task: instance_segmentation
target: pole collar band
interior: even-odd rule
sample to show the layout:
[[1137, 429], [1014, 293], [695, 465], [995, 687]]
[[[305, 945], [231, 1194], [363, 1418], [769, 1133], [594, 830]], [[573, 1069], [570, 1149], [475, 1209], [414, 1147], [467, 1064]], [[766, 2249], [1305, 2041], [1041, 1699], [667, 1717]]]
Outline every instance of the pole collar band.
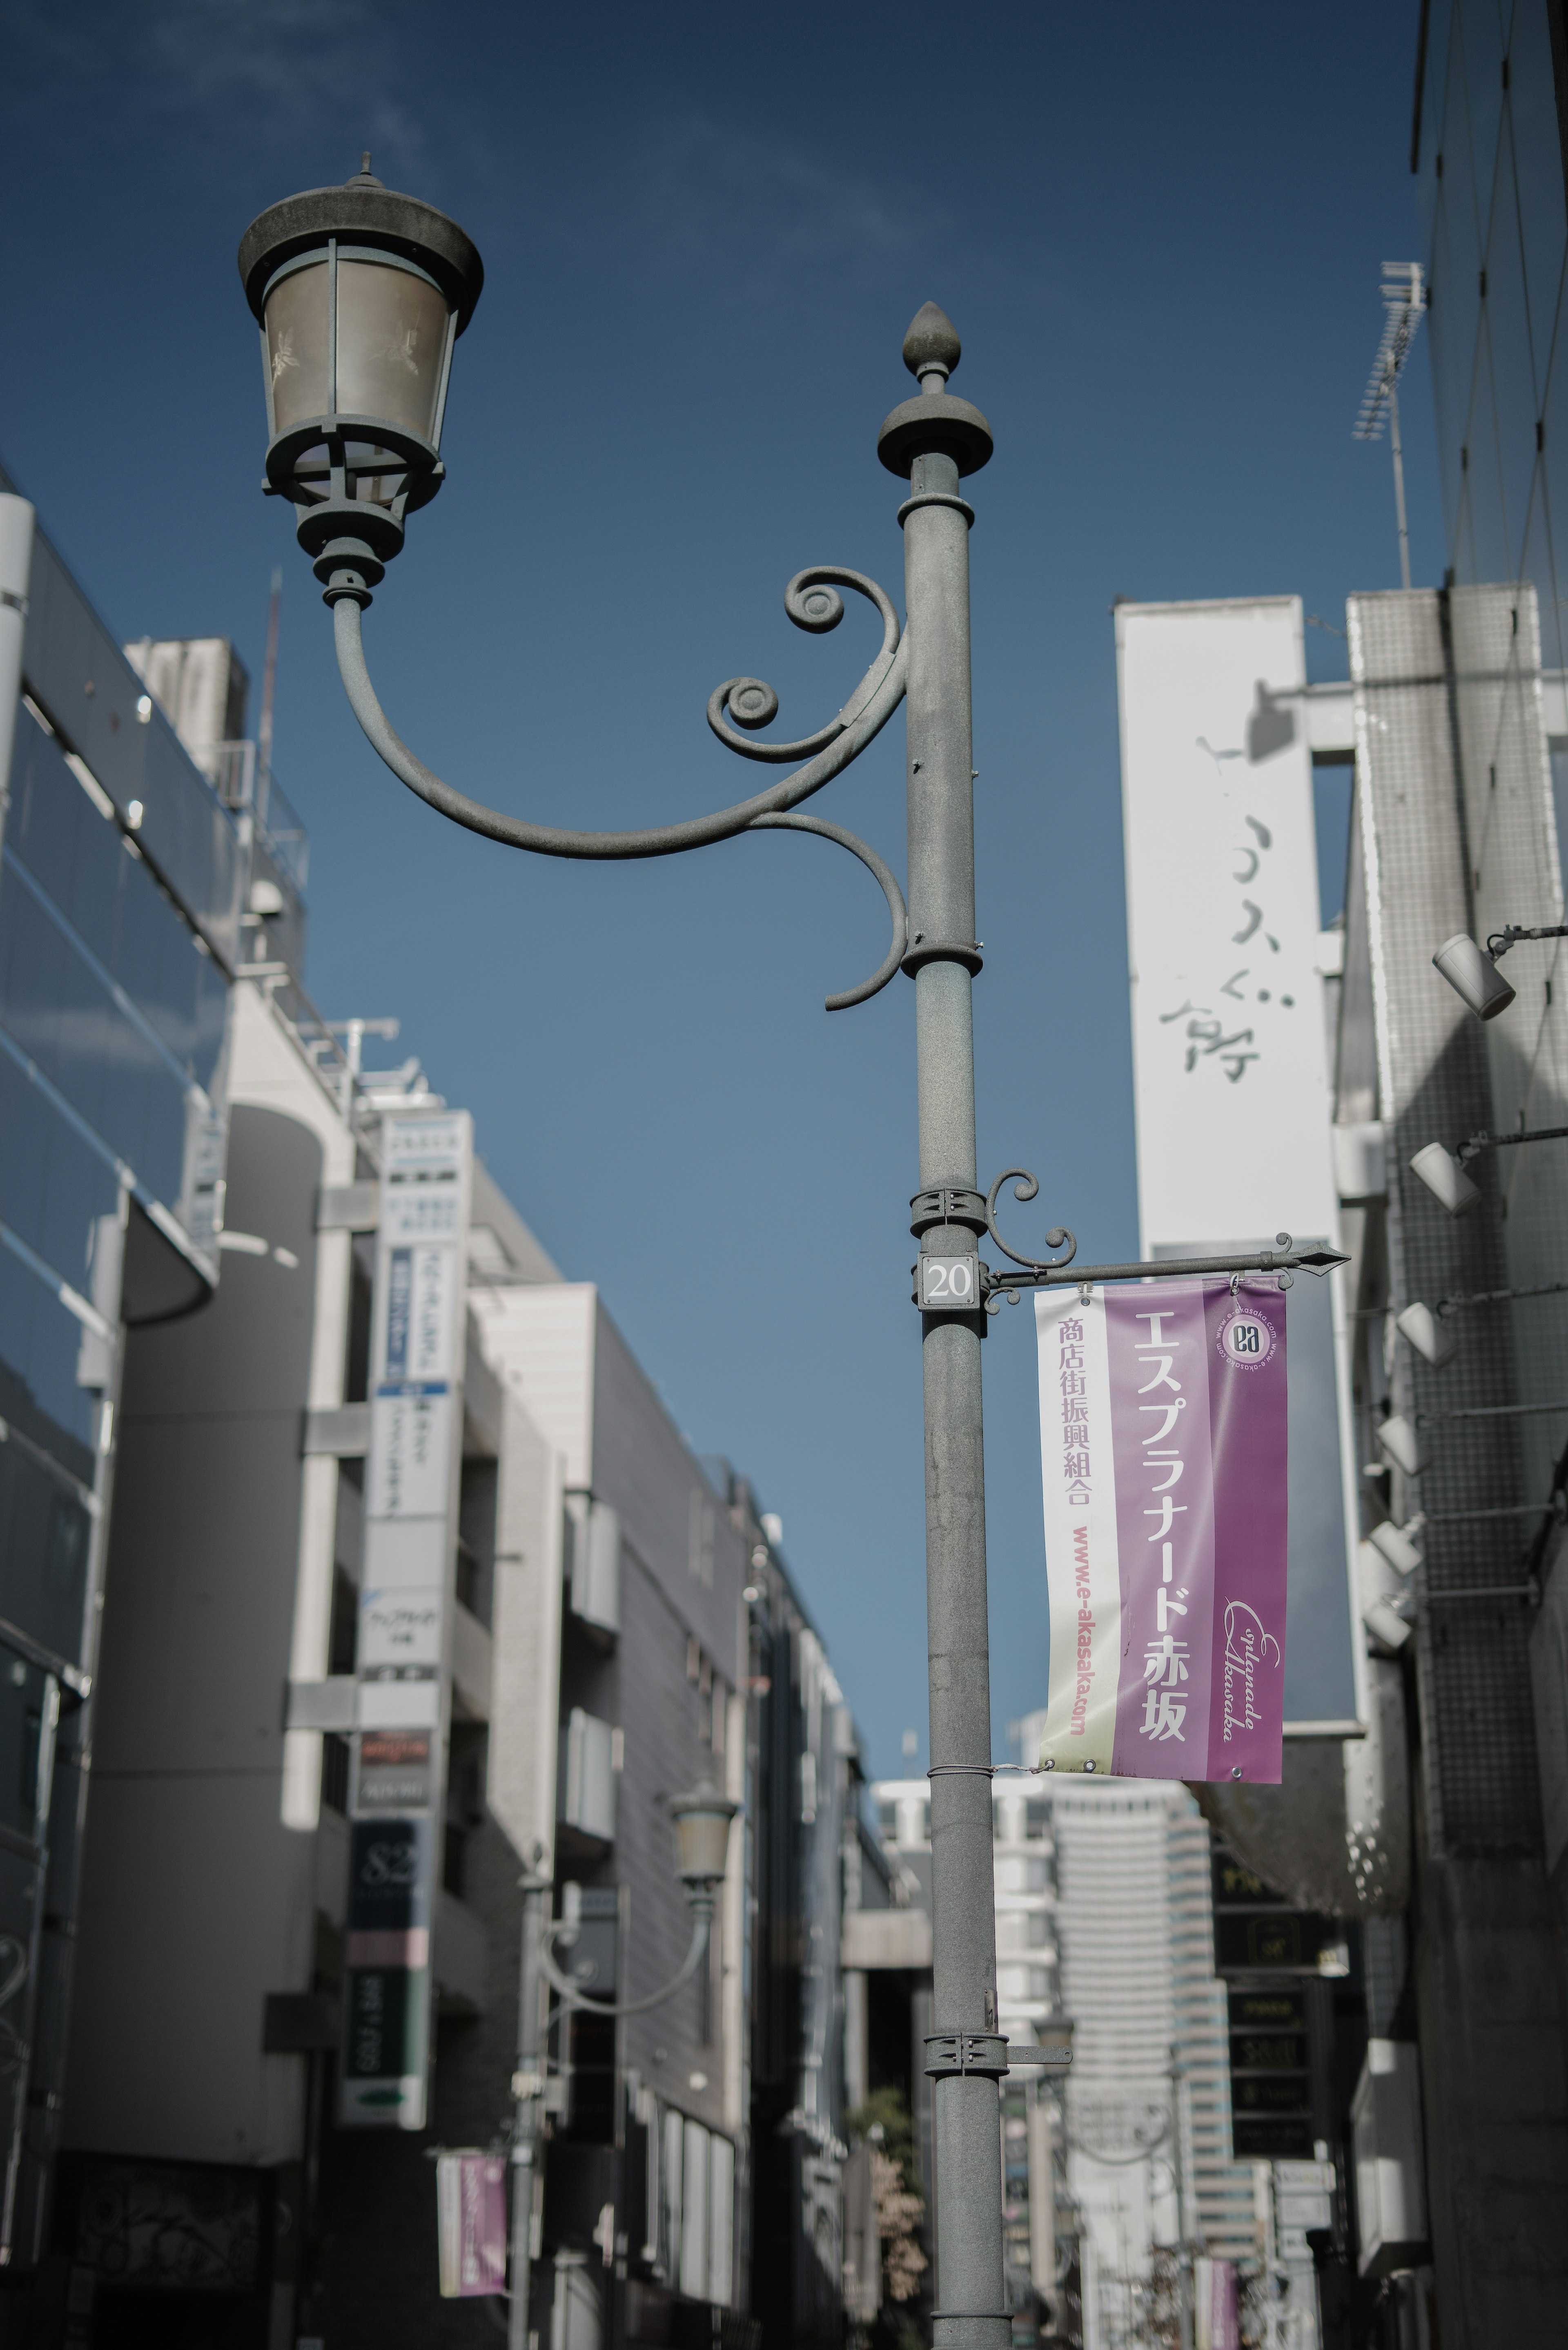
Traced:
[[903, 503], [898, 510], [897, 520], [901, 527], [910, 514], [921, 507], [938, 505], [954, 508], [964, 516], [967, 524], [972, 528], [975, 518], [974, 510], [966, 500], [955, 494], [939, 492], [926, 492], [913, 495]]
[[923, 2070], [928, 2077], [979, 2075], [999, 2081], [1009, 2070], [1009, 2043], [1002, 2034], [958, 2031], [935, 2033], [925, 2037], [927, 2058]]

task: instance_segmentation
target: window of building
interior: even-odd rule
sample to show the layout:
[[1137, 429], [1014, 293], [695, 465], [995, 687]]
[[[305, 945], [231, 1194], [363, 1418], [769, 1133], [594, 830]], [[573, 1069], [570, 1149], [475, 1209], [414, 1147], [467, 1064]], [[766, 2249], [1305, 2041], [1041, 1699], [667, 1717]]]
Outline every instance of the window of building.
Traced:
[[347, 1815], [349, 1786], [350, 1748], [348, 1739], [334, 1733], [327, 1733], [323, 1740], [320, 1802], [323, 1807], [339, 1814]]
[[340, 1565], [335, 1566], [328, 1643], [327, 1672], [331, 1675], [351, 1675], [356, 1669], [358, 1608], [358, 1589], [352, 1578]]

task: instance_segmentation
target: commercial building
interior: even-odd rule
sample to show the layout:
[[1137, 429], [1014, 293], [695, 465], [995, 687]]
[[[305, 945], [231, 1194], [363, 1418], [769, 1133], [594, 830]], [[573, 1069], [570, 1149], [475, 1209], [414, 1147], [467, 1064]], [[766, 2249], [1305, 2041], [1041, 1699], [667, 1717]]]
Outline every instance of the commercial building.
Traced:
[[[1383, 1167], [1348, 1224], [1355, 1259], [1346, 1276], [1357, 1317], [1353, 1396], [1367, 1457], [1364, 1596], [1371, 1640], [1403, 1656], [1420, 1736], [1416, 1762], [1415, 1905], [1398, 2037], [1418, 2043], [1435, 2301], [1444, 2340], [1550, 2339], [1568, 2258], [1568, 2075], [1542, 1822], [1563, 1712], [1562, 1674], [1551, 1670], [1552, 1606], [1537, 1612], [1549, 1573], [1568, 1331], [1549, 1291], [1563, 1275], [1562, 1184], [1550, 1145], [1477, 1154], [1463, 1220], [1448, 1213], [1411, 1163], [1433, 1143], [1451, 1154], [1476, 1134], [1503, 1136], [1568, 1123], [1568, 1033], [1550, 947], [1517, 976], [1520, 1003], [1483, 1029], [1431, 966], [1434, 951], [1453, 935], [1562, 920], [1563, 894], [1546, 743], [1535, 595], [1515, 584], [1352, 598], [1347, 614], [1358, 732], [1337, 1090], [1338, 1123], [1381, 1144]], [[1437, 1347], [1420, 1351], [1408, 1336], [1411, 1305], [1442, 1308]], [[1404, 1532], [1411, 1563], [1388, 1564], [1389, 1527]], [[1542, 1738], [1530, 1700], [1533, 1650]]]
[[[1170, 1144], [1183, 1094], [1215, 1059], [1232, 1125], [1282, 1037], [1293, 926], [1304, 942], [1313, 910], [1311, 766], [1346, 762], [1353, 778], [1342, 921], [1307, 959], [1329, 1043], [1322, 1060], [1304, 1028], [1290, 1054], [1289, 1164], [1272, 1149], [1282, 1121], [1251, 1119], [1250, 1193], [1205, 1232], [1251, 1236], [1266, 1221], [1336, 1235], [1353, 1261], [1333, 1284], [1339, 1473], [1350, 1620], [1314, 1586], [1315, 1630], [1332, 1629], [1341, 1694], [1289, 1735], [1284, 1787], [1205, 1796], [1238, 1853], [1303, 1907], [1358, 1922], [1364, 2022], [1340, 2027], [1346, 2097], [1333, 2219], [1317, 2241], [1325, 2337], [1334, 2344], [1370, 2325], [1378, 2294], [1401, 2339], [1467, 2344], [1557, 2339], [1568, 2262], [1564, 1927], [1568, 1914], [1568, 1572], [1558, 1564], [1568, 1368], [1561, 1141], [1529, 1139], [1568, 1125], [1568, 1065], [1559, 940], [1513, 945], [1501, 969], [1517, 998], [1482, 1026], [1432, 965], [1445, 941], [1563, 923], [1562, 795], [1568, 728], [1558, 568], [1564, 418], [1556, 357], [1568, 221], [1564, 194], [1568, 71], [1561, 9], [1532, 0], [1501, 16], [1441, 0], [1422, 10], [1410, 164], [1419, 182], [1449, 567], [1441, 588], [1351, 597], [1345, 684], [1309, 688], [1286, 598], [1119, 612], [1142, 1139], [1162, 1025], [1187, 1049], [1169, 1063], [1156, 1169], [1195, 1159]], [[1156, 1006], [1137, 864], [1158, 828], [1138, 799], [1151, 728], [1166, 736], [1164, 821], [1188, 785], [1233, 818], [1206, 905], [1225, 962]], [[1303, 1170], [1329, 1169], [1333, 1187], [1298, 1203]], [[1155, 639], [1184, 653], [1159, 686]], [[1298, 966], [1287, 987], [1293, 1014], [1309, 1001]], [[1303, 1284], [1291, 1299], [1293, 1350]]]
[[[38, 2265], [65, 2085], [109, 1518], [119, 1456], [126, 1333], [198, 1309], [218, 1285], [226, 1135], [228, 1008], [258, 844], [254, 828], [193, 764], [12, 484], [0, 473], [0, 1658], [8, 1765], [0, 1922], [5, 1956], [0, 2278], [28, 2280]], [[0, 2338], [14, 2339], [24, 2294], [0, 2289]]]
[[[1563, 2133], [1568, 2012], [1568, 1566], [1545, 1501], [1563, 1488], [1564, 1418], [1542, 1408], [1568, 1395], [1568, 1318], [1552, 1284], [1563, 1279], [1563, 1145], [1482, 1152], [1469, 1169], [1483, 1198], [1457, 1226], [1412, 1181], [1407, 1158], [1419, 1143], [1563, 1124], [1568, 1088], [1560, 941], [1517, 947], [1503, 969], [1519, 999], [1482, 1031], [1417, 963], [1448, 934], [1561, 923], [1568, 732], [1561, 548], [1568, 521], [1568, 413], [1559, 358], [1568, 224], [1568, 47], [1560, 6], [1529, 0], [1500, 18], [1439, 0], [1423, 15], [1410, 145], [1432, 300], [1427, 322], [1449, 566], [1441, 592], [1407, 601], [1356, 599], [1351, 660], [1367, 724], [1397, 719], [1388, 743], [1367, 742], [1352, 867], [1365, 881], [1370, 1000], [1357, 1008], [1362, 1097], [1389, 1127], [1386, 1268], [1373, 1300], [1530, 1291], [1451, 1312], [1461, 1351], [1443, 1371], [1398, 1347], [1389, 1393], [1404, 1414], [1470, 1409], [1494, 1420], [1432, 1423], [1430, 1470], [1408, 1488], [1396, 1472], [1390, 1511], [1417, 1506], [1429, 1523], [1412, 1646], [1422, 1713], [1423, 1898], [1413, 1965], [1438, 2298], [1445, 2340], [1548, 2339], [1568, 2282], [1568, 2147]], [[1405, 817], [1411, 800], [1430, 825], [1420, 885], [1406, 883], [1418, 847]], [[1457, 1520], [1457, 1510], [1516, 1511], [1514, 1518]]]
[[[455, 1120], [417, 1077], [379, 1082], [335, 1065], [291, 982], [265, 967], [238, 986], [232, 1052], [231, 1280], [210, 1313], [133, 1349], [106, 1632], [102, 1824], [89, 1846], [67, 2160], [55, 2237], [78, 2307], [101, 2313], [83, 2340], [113, 2342], [128, 2298], [188, 2316], [191, 2279], [157, 2265], [192, 2207], [223, 2210], [228, 2339], [439, 2339], [462, 2315], [438, 2301], [432, 2143], [486, 2147], [505, 2126], [543, 2137], [533, 2232], [531, 2331], [660, 2343], [720, 2323], [741, 2342], [753, 2307], [781, 2340], [837, 2338], [843, 2137], [838, 1859], [855, 1754], [838, 1690], [744, 1489], [694, 1460], [590, 1284], [565, 1283], [475, 1159], [467, 1166], [459, 1454], [440, 1500], [437, 1587], [412, 1584], [379, 1461], [397, 1167]], [[668, 1797], [707, 1776], [745, 1805], [706, 1966], [669, 2002], [615, 2022], [581, 2011], [558, 2022], [517, 2112], [524, 1875], [538, 1876], [585, 1919], [570, 1960], [597, 1996], [639, 2002], [678, 1973], [691, 1924], [673, 1868]], [[361, 1857], [407, 1818], [422, 1908], [400, 1941], [404, 1985], [358, 1902]], [[364, 2014], [430, 1996], [434, 2030], [359, 2060]], [[127, 2280], [98, 2218], [111, 2193], [141, 2220], [142, 2270]]]
[[[1164, 822], [1179, 820], [1183, 790], [1231, 798], [1232, 859], [1216, 861], [1212, 929], [1236, 962], [1230, 994], [1255, 983], [1242, 952], [1261, 938], [1272, 996], [1288, 974], [1287, 890], [1257, 887], [1264, 858], [1294, 836], [1295, 889], [1316, 882], [1310, 854], [1312, 763], [1353, 764], [1343, 921], [1316, 941], [1314, 996], [1329, 1035], [1327, 1098], [1304, 1085], [1295, 1120], [1324, 1121], [1282, 1164], [1266, 1122], [1246, 1167], [1251, 1191], [1205, 1237], [1253, 1237], [1278, 1195], [1281, 1224], [1336, 1236], [1351, 1261], [1335, 1277], [1331, 1377], [1351, 1610], [1328, 1609], [1328, 1582], [1315, 1583], [1314, 1620], [1291, 1619], [1282, 1787], [1204, 1790], [1204, 1805], [1246, 1865], [1303, 1909], [1352, 1921], [1353, 1977], [1334, 1997], [1340, 2080], [1333, 2204], [1315, 2241], [1325, 2342], [1350, 2342], [1382, 2296], [1410, 2340], [1434, 2324], [1446, 2342], [1552, 2339], [1568, 2219], [1563, 2012], [1549, 1873], [1562, 1856], [1546, 1824], [1564, 1814], [1568, 1731], [1553, 1495], [1563, 1489], [1563, 1210], [1552, 1140], [1520, 1149], [1513, 1139], [1568, 1125], [1568, 1053], [1554, 942], [1514, 949], [1518, 1002], [1482, 1027], [1432, 965], [1445, 940], [1562, 921], [1563, 894], [1550, 748], [1563, 677], [1542, 667], [1535, 588], [1519, 580], [1352, 597], [1346, 611], [1351, 677], [1344, 687], [1308, 687], [1284, 600], [1121, 609], [1125, 752], [1135, 873], [1140, 822], [1137, 764], [1164, 738]], [[1165, 1145], [1217, 1015], [1251, 1029], [1233, 1045], [1266, 1053], [1270, 1014], [1217, 1004], [1218, 963], [1173, 997], [1189, 1045], [1162, 1111]], [[1354, 1719], [1292, 1721], [1289, 1687], [1299, 1626], [1314, 1674], [1341, 1673]], [[1296, 1443], [1298, 1329], [1311, 1341], [1313, 1294], [1299, 1280], [1291, 1301], [1293, 1451]], [[1302, 2190], [1275, 2178], [1274, 2245], [1295, 2249]], [[1150, 637], [1182, 643], [1179, 687], [1139, 700], [1159, 671]], [[1295, 1205], [1304, 1167], [1332, 1170], [1332, 1198]], [[1139, 941], [1134, 881], [1134, 941], [1141, 990], [1158, 963]]]
[[[16, 499], [2, 501], [16, 727], [0, 905], [0, 1083], [6, 1087], [0, 1315], [5, 1369], [5, 1650], [25, 1818], [6, 1822], [15, 1981], [1, 2335], [28, 2342], [254, 2344], [468, 2339], [476, 2314], [438, 2298], [433, 2143], [535, 2148], [536, 2189], [523, 2214], [532, 2333], [570, 2341], [836, 2341], [843, 2328], [844, 1855], [861, 1834], [854, 1725], [767, 1521], [740, 1477], [692, 1456], [590, 1284], [566, 1283], [472, 1152], [468, 1118], [432, 1095], [417, 1065], [367, 1073], [363, 1042], [394, 1022], [326, 1023], [301, 991], [306, 839], [244, 724], [244, 674], [222, 640], [114, 646]], [[558, 2011], [545, 2035], [521, 2011], [525, 1876], [580, 1927], [556, 1951], [599, 1996], [641, 2000], [680, 1970], [692, 1925], [673, 1866], [669, 1796], [708, 1778], [742, 1804], [707, 1963], [668, 2003], [619, 2022]], [[892, 1898], [867, 1851], [865, 1898]]]

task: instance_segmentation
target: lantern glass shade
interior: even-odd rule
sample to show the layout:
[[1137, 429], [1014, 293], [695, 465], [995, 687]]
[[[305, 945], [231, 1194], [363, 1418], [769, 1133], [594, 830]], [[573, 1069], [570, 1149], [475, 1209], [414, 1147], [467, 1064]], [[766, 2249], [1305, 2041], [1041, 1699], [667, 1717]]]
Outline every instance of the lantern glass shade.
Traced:
[[432, 444], [436, 441], [439, 402], [447, 340], [448, 306], [437, 286], [410, 269], [340, 256], [337, 267], [337, 412], [369, 417], [412, 432]]
[[289, 271], [275, 282], [267, 296], [265, 311], [265, 328], [275, 434], [330, 411], [330, 344], [327, 294], [329, 272], [325, 259], [307, 267]]
[[713, 1883], [722, 1878], [726, 1868], [731, 1825], [739, 1806], [706, 1781], [691, 1794], [671, 1798], [670, 1807], [673, 1821], [678, 1876], [688, 1884]]
[[372, 420], [436, 445], [452, 312], [441, 289], [423, 274], [389, 260], [341, 254], [337, 258], [337, 333], [334, 338], [330, 311], [333, 268], [327, 256], [283, 271], [265, 296], [264, 322], [274, 437], [314, 420], [337, 414]]

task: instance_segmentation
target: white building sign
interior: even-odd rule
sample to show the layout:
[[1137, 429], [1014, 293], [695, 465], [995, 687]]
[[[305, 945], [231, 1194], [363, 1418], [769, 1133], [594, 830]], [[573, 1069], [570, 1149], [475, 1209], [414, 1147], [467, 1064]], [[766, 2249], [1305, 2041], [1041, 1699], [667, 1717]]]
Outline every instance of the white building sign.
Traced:
[[359, 1733], [354, 1774], [339, 2121], [354, 2125], [423, 2128], [428, 2103], [430, 1956], [443, 1775], [442, 1669], [458, 1503], [467, 1216], [472, 1141], [467, 1115], [410, 1110], [385, 1118], [371, 1353], [369, 1455], [358, 1655]]

